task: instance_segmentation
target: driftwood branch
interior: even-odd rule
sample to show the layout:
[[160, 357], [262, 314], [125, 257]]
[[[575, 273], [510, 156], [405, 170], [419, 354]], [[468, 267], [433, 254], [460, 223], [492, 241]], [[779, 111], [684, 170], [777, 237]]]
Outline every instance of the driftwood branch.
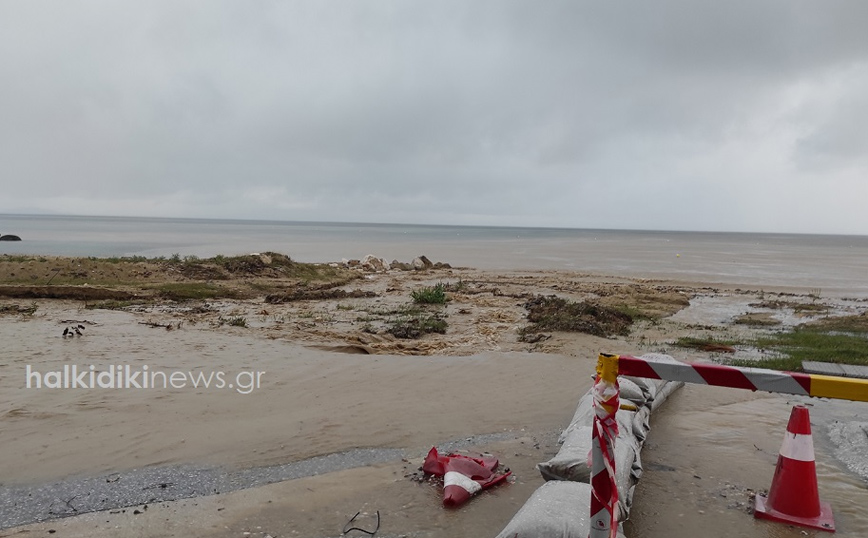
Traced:
[[146, 325], [150, 327], [157, 328], [163, 328], [169, 331], [176, 329], [180, 329], [183, 323], [180, 321], [176, 323], [159, 323], [151, 321], [143, 321], [138, 324]]

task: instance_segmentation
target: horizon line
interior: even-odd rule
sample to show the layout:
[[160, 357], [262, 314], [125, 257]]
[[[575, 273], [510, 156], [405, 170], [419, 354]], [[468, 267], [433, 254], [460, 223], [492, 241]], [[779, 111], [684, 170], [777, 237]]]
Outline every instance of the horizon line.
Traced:
[[845, 233], [747, 231], [723, 230], [696, 230], [653, 228], [608, 228], [565, 226], [533, 226], [478, 224], [444, 224], [428, 223], [348, 221], [304, 220], [289, 220], [244, 218], [150, 216], [128, 215], [95, 215], [52, 213], [6, 213], [0, 212], [0, 217], [24, 217], [100, 219], [181, 220], [179, 221], [261, 223], [335, 225], [402, 226], [476, 228], [490, 228], [544, 230], [570, 230], [658, 233], [740, 234], [775, 235], [841, 236], [867, 237], [868, 233]]

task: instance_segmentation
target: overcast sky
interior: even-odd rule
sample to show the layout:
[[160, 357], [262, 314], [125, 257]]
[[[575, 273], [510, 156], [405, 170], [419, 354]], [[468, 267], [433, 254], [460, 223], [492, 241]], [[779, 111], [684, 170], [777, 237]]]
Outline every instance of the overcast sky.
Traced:
[[868, 3], [864, 1], [671, 1], [637, 2], [525, 1], [149, 1], [0, 0], [0, 212], [611, 228], [868, 234]]

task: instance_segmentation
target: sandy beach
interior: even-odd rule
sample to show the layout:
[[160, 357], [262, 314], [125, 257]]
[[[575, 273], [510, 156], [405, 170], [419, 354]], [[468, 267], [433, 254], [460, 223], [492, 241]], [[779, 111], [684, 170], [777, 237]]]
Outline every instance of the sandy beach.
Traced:
[[[543, 481], [533, 466], [557, 453], [557, 437], [572, 415], [579, 398], [590, 386], [597, 353], [667, 352], [683, 360], [711, 360], [714, 354], [672, 347], [678, 336], [738, 334], [753, 328], [732, 322], [760, 295], [783, 294], [791, 300], [809, 301], [809, 290], [738, 287], [549, 271], [490, 271], [445, 267], [414, 271], [366, 272], [337, 288], [348, 293], [332, 297], [267, 303], [264, 295], [196, 301], [153, 301], [115, 309], [89, 308], [88, 300], [1, 298], [0, 336], [4, 343], [0, 384], [0, 415], [4, 452], [0, 465], [3, 492], [12, 498], [0, 536], [337, 536], [356, 511], [365, 526], [381, 517], [379, 536], [495, 536]], [[697, 524], [713, 537], [716, 529], [738, 529], [746, 535], [801, 536], [799, 529], [773, 530], [745, 513], [750, 494], [768, 487], [792, 398], [735, 391], [686, 389], [655, 416], [630, 531], [636, 537], [693, 536]], [[210, 476], [247, 477], [261, 469], [261, 479], [205, 495], [187, 488], [180, 478], [141, 485], [146, 500], [90, 511], [86, 492], [59, 500], [40, 516], [29, 515], [23, 492], [96, 478], [107, 483], [139, 480], [155, 469], [192, 469]], [[442, 509], [438, 484], [419, 480], [421, 459], [432, 445], [493, 453], [513, 472], [514, 480], [484, 493], [459, 510]], [[551, 294], [577, 301], [589, 300], [641, 314], [624, 335], [595, 336], [578, 332], [538, 331], [524, 337], [530, 299]], [[143, 388], [48, 388], [50, 375], [71, 366], [182, 374], [184, 385]], [[384, 330], [417, 289], [447, 284], [448, 302], [425, 307], [449, 324], [444, 334], [432, 333], [414, 339], [398, 338]], [[856, 506], [868, 502], [865, 482], [831, 457], [833, 446], [821, 440], [817, 452], [830, 458], [821, 471], [821, 490]], [[861, 510], [845, 508], [839, 536], [863, 536], [868, 520]], [[285, 479], [286, 466], [338, 454], [308, 476]], [[660, 499], [674, 476], [706, 503], [692, 506], [692, 496], [677, 492]], [[221, 371], [226, 384], [194, 387], [193, 378]], [[835, 410], [866, 417], [864, 404], [836, 404]], [[837, 301], [833, 308], [856, 313], [865, 304]], [[63, 337], [64, 328], [83, 326], [82, 336]], [[692, 429], [702, 435], [678, 442], [679, 433]], [[708, 434], [708, 421], [716, 416], [715, 435]], [[818, 417], [833, 415], [818, 404]], [[725, 444], [729, 454], [713, 453]]]

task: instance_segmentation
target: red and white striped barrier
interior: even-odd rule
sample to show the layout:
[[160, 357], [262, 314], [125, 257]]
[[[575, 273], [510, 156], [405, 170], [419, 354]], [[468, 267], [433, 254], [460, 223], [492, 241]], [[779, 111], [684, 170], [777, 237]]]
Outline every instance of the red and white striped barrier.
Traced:
[[[599, 354], [594, 402], [596, 414], [592, 431], [591, 520], [590, 538], [611, 538], [617, 530], [615, 506], [619, 494], [614, 484], [615, 471], [613, 458], [615, 439], [607, 425], [611, 422], [617, 435], [615, 417], [618, 407], [617, 375], [622, 375], [723, 387], [868, 402], [868, 380], [752, 368], [739, 368], [714, 364], [687, 364], [665, 357], [658, 359]], [[767, 499], [757, 495], [755, 513], [757, 517], [829, 531], [835, 530], [831, 506], [819, 500], [811, 425], [806, 406], [795, 406], [793, 410]], [[596, 393], [600, 391], [599, 408]], [[611, 390], [614, 385], [614, 398]]]
[[807, 407], [798, 405], [793, 408], [779, 456], [773, 480], [767, 498], [760, 495], [755, 496], [755, 517], [833, 532], [835, 527], [831, 506], [819, 499], [814, 453], [809, 414]]
[[862, 401], [868, 401], [868, 380], [779, 371], [756, 368], [741, 368], [711, 364], [668, 362], [649, 360], [627, 356], [618, 356], [618, 374], [623, 375], [668, 380], [752, 390]]
[[615, 442], [618, 432], [618, 426], [615, 418], [619, 405], [619, 391], [617, 379], [618, 367], [618, 356], [610, 355], [600, 355], [597, 371], [597, 376], [593, 392], [593, 400], [595, 413], [592, 429], [592, 452], [591, 467], [590, 529], [589, 538], [615, 538], [618, 526], [616, 510], [618, 505], [618, 493], [615, 469]]
[[[590, 504], [591, 527], [589, 538], [612, 538], [618, 529], [616, 509], [618, 494], [615, 484], [614, 443], [617, 430], [615, 415], [618, 408], [618, 394], [617, 375], [629, 376], [816, 397], [834, 398], [868, 402], [868, 380], [779, 371], [756, 368], [740, 368], [713, 364], [683, 363], [667, 357], [656, 360], [649, 358], [600, 354], [594, 391], [595, 417], [592, 432], [592, 490]], [[835, 530], [830, 506], [819, 501], [812, 440], [807, 409], [797, 405], [792, 414], [768, 500], [756, 496], [756, 516], [826, 530]]]

